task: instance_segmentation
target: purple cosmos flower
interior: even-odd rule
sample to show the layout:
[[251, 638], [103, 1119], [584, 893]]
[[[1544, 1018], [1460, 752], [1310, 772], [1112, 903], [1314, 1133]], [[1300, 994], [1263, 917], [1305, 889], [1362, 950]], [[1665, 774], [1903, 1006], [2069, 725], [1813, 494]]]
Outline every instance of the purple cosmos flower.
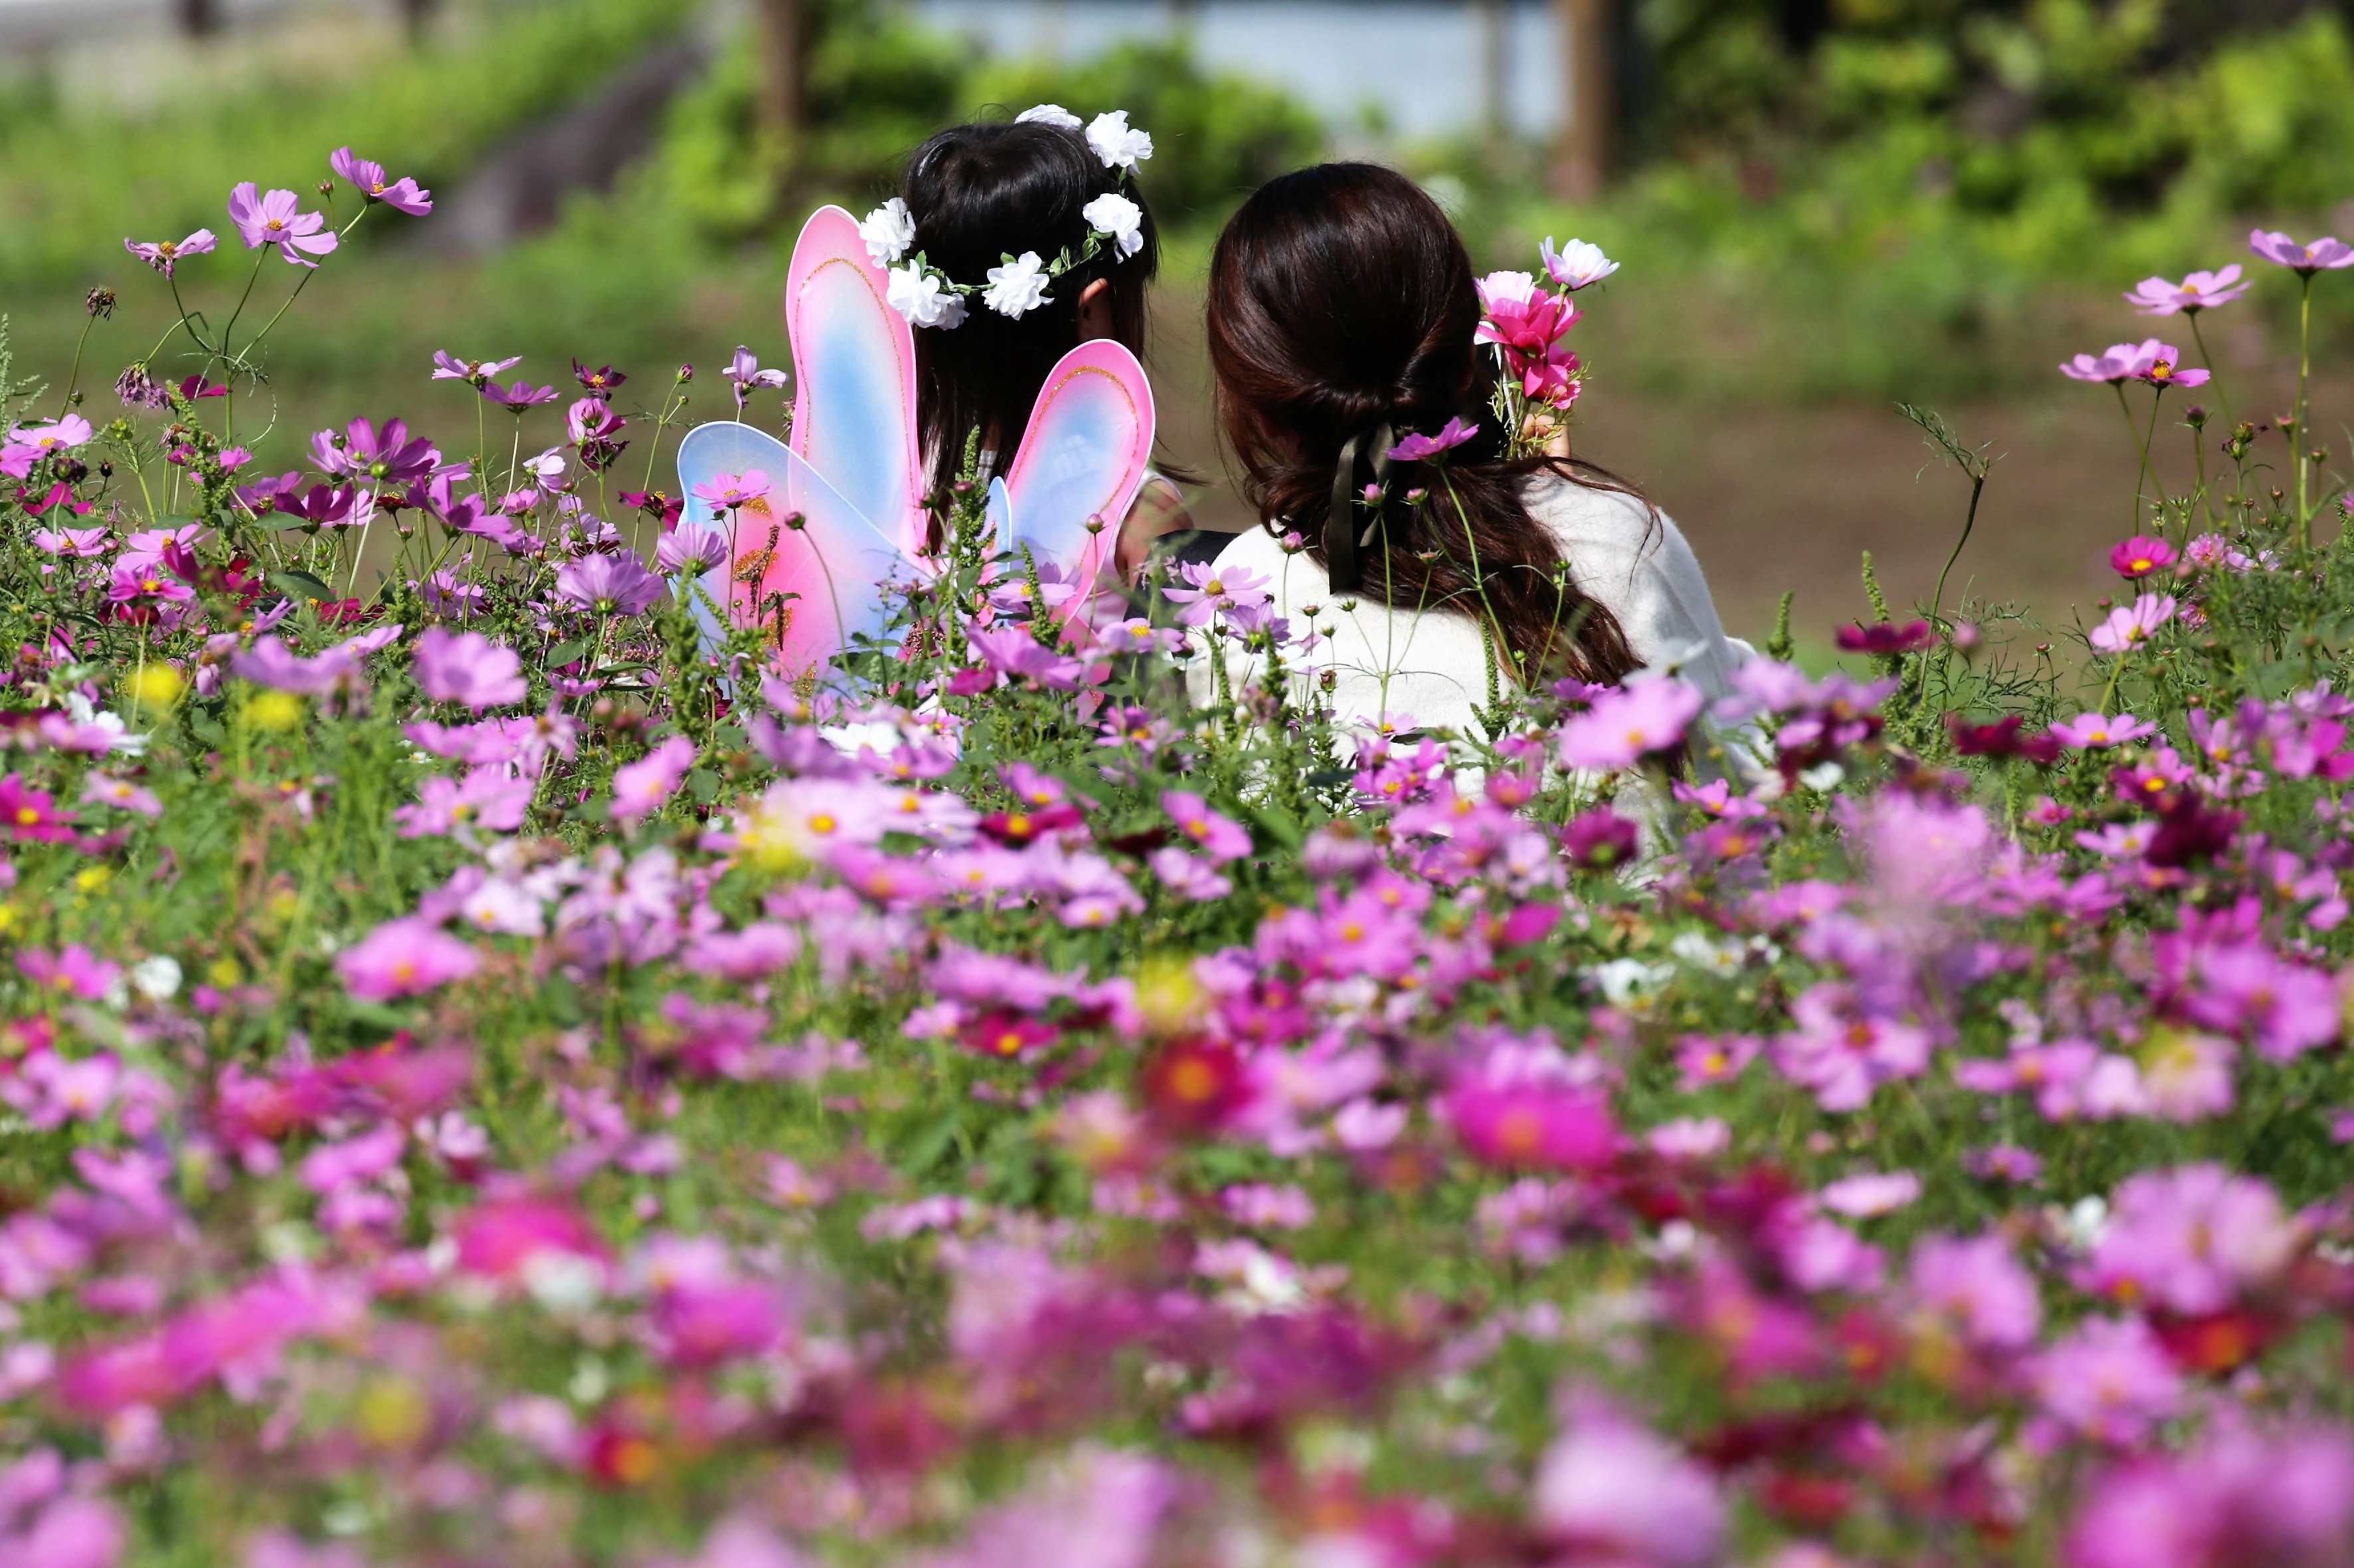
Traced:
[[2110, 1445], [2129, 1446], [2141, 1442], [2154, 1425], [2175, 1415], [2183, 1394], [2180, 1376], [2155, 1334], [2139, 1319], [2112, 1319], [2094, 1318], [2086, 1320], [2039, 1357], [2033, 1376], [2044, 1411], [2072, 1429]]
[[348, 146], [335, 152], [330, 159], [332, 170], [359, 189], [368, 203], [380, 202], [404, 213], [421, 217], [432, 212], [431, 192], [419, 189], [415, 180], [408, 176], [388, 184], [385, 168], [376, 163], [356, 157]]
[[479, 387], [482, 396], [489, 400], [518, 415], [526, 409], [554, 401], [557, 395], [553, 385], [533, 388], [527, 381], [518, 381], [508, 387], [503, 387], [494, 381], [490, 381]]
[[461, 380], [479, 390], [482, 389], [490, 378], [521, 363], [521, 356], [493, 361], [461, 361], [442, 351], [437, 351], [434, 355], [435, 368], [431, 379]]
[[580, 386], [594, 396], [604, 397], [625, 383], [629, 378], [627, 375], [608, 365], [590, 371], [576, 358], [572, 363], [573, 371]]
[[465, 827], [500, 832], [512, 832], [523, 825], [537, 787], [532, 779], [514, 777], [504, 768], [482, 768], [471, 770], [461, 780], [436, 775], [422, 781], [418, 804], [398, 808], [393, 814], [403, 838], [439, 837]]
[[2123, 296], [2139, 313], [2149, 315], [2191, 314], [2232, 302], [2245, 293], [2252, 284], [2241, 282], [2242, 268], [2235, 262], [2217, 271], [2193, 271], [2177, 284], [2157, 276], [2146, 279]]
[[615, 416], [608, 404], [600, 397], [591, 397], [574, 402], [567, 413], [567, 429], [572, 443], [578, 446], [603, 442], [625, 428], [627, 422]]
[[124, 244], [129, 252], [167, 279], [173, 277], [177, 261], [187, 257], [214, 252], [217, 240], [211, 230], [200, 228], [180, 241], [140, 242], [125, 238]]
[[314, 259], [335, 251], [340, 238], [319, 213], [300, 213], [297, 195], [290, 190], [273, 190], [262, 196], [252, 181], [238, 185], [228, 201], [228, 212], [249, 249], [273, 244], [289, 264], [315, 268]]
[[1466, 423], [1458, 417], [1453, 417], [1434, 435], [1410, 434], [1391, 448], [1388, 455], [1393, 461], [1420, 461], [1465, 444], [1478, 433], [1479, 426]]
[[658, 599], [664, 587], [661, 577], [646, 569], [634, 556], [625, 554], [592, 555], [567, 565], [557, 573], [556, 592], [565, 601], [592, 612], [636, 616], [642, 614]]
[[2084, 1286], [2117, 1299], [2158, 1305], [2186, 1315], [2216, 1312], [2232, 1305], [2243, 1292], [2267, 1287], [2291, 1266], [2303, 1242], [2302, 1229], [2265, 1182], [2209, 1163], [2140, 1172], [2124, 1181], [2115, 1192], [2111, 1222], [2094, 1250]]
[[2126, 744], [2156, 732], [2156, 726], [2126, 713], [2112, 720], [2099, 713], [2086, 713], [2073, 720], [2052, 723], [2048, 733], [2066, 747], [2094, 750]]
[[759, 387], [782, 387], [789, 378], [781, 369], [761, 369], [757, 359], [748, 348], [739, 345], [729, 366], [721, 373], [732, 385], [739, 418], [751, 393]]
[[2133, 378], [2138, 374], [2136, 344], [2113, 344], [2099, 356], [2080, 353], [2059, 366], [2061, 373], [2073, 379], [2091, 383], [2114, 384]]
[[440, 453], [424, 438], [410, 439], [405, 422], [395, 418], [379, 429], [365, 418], [354, 420], [339, 439], [334, 431], [319, 431], [313, 438], [313, 453], [315, 465], [330, 474], [341, 473], [376, 484], [409, 484], [429, 478], [440, 464]]
[[2173, 565], [2177, 557], [2173, 546], [2165, 540], [2136, 535], [2114, 547], [2108, 558], [2114, 571], [2128, 580], [2143, 577]]
[[681, 530], [665, 535], [656, 548], [656, 567], [665, 574], [699, 576], [722, 565], [727, 559], [728, 543], [726, 535], [713, 529], [696, 528]]
[[420, 686], [429, 699], [466, 704], [477, 711], [523, 701], [526, 694], [519, 658], [513, 651], [477, 632], [453, 633], [438, 627], [425, 631], [415, 650], [415, 669]]
[[694, 486], [694, 494], [719, 512], [735, 511], [766, 498], [770, 489], [769, 476], [762, 470], [748, 470], [739, 474], [716, 474], [712, 481]]
[[2283, 232], [2257, 230], [2251, 231], [2248, 243], [2253, 253], [2307, 278], [2321, 270], [2338, 270], [2354, 265], [2354, 248], [2328, 236], [2302, 245]]
[[1179, 570], [1185, 586], [1166, 588], [1163, 594], [1171, 602], [1185, 606], [1179, 618], [1189, 625], [1204, 625], [1220, 610], [1247, 610], [1268, 602], [1269, 579], [1243, 568], [1221, 574], [1213, 563], [1183, 563]]
[[2111, 611], [2105, 621], [2089, 633], [2091, 646], [2102, 652], [2120, 653], [2140, 643], [2157, 630], [2173, 619], [2178, 606], [2174, 597], [2143, 594], [2131, 606], [2120, 606]]

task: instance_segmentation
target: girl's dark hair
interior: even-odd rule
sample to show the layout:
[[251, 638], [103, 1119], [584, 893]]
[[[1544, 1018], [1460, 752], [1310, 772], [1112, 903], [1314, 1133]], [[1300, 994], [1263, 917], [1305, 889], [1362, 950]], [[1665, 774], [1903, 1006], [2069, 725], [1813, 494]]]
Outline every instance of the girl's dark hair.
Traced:
[[[1446, 453], [1444, 476], [1430, 462], [1392, 465], [1381, 527], [1363, 558], [1360, 597], [1400, 608], [1436, 606], [1495, 622], [1511, 672], [1526, 685], [1554, 675], [1614, 683], [1638, 665], [1614, 615], [1580, 590], [1552, 535], [1529, 513], [1522, 492], [1531, 476], [1547, 471], [1600, 488], [1627, 489], [1587, 466], [1537, 456], [1509, 460], [1490, 404], [1495, 372], [1473, 340], [1481, 313], [1467, 248], [1439, 207], [1407, 177], [1375, 165], [1342, 162], [1302, 169], [1261, 185], [1224, 228], [1213, 258], [1206, 322], [1223, 434], [1244, 469], [1245, 491], [1267, 527], [1299, 531], [1320, 565], [1337, 467], [1343, 444], [1386, 421], [1401, 439], [1408, 430], [1434, 433], [1452, 416], [1481, 427], [1472, 441]], [[1418, 509], [1401, 500], [1414, 487], [1428, 492]], [[1355, 527], [1372, 514], [1353, 507]]]
[[958, 476], [967, 436], [977, 429], [996, 453], [996, 472], [1009, 469], [1037, 397], [1055, 362], [1077, 344], [1079, 295], [1097, 278], [1106, 279], [1113, 336], [1141, 359], [1146, 347], [1148, 287], [1157, 271], [1159, 250], [1155, 222], [1135, 182], [1103, 165], [1079, 130], [1032, 122], [969, 123], [944, 129], [918, 146], [907, 164], [901, 192], [916, 225], [915, 247], [960, 284], [981, 284], [1004, 256], [1034, 251], [1051, 262], [1066, 247], [1076, 256], [1090, 229], [1081, 209], [1100, 195], [1122, 193], [1142, 208], [1142, 250], [1122, 260], [1108, 243], [1094, 260], [1074, 268], [1049, 287], [1050, 302], [1015, 320], [999, 314], [973, 297], [963, 323], [953, 330], [916, 329], [921, 437], [932, 490], [944, 491]]

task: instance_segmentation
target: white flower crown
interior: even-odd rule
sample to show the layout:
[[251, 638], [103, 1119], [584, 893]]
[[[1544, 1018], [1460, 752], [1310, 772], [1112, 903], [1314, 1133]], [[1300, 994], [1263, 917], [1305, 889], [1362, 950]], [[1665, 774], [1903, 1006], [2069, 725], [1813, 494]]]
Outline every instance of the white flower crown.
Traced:
[[[1142, 207], [1129, 196], [1114, 192], [1098, 196], [1081, 210], [1091, 228], [1076, 254], [1067, 247], [1048, 261], [1034, 251], [1002, 255], [1002, 265], [988, 270], [986, 284], [959, 283], [918, 251], [907, 256], [917, 238], [917, 225], [904, 200], [896, 196], [869, 213], [859, 226], [860, 236], [875, 262], [890, 269], [887, 300], [913, 326], [951, 330], [966, 320], [968, 297], [978, 294], [989, 308], [1014, 321], [1053, 299], [1044, 291], [1055, 281], [1111, 249], [1121, 261], [1143, 249]], [[1112, 111], [1085, 124], [1085, 140], [1107, 169], [1118, 169], [1123, 181], [1154, 152], [1150, 135], [1129, 125], [1126, 111]], [[1040, 104], [1016, 116], [1016, 122], [1041, 122], [1066, 129], [1081, 129], [1082, 120], [1055, 104]]]

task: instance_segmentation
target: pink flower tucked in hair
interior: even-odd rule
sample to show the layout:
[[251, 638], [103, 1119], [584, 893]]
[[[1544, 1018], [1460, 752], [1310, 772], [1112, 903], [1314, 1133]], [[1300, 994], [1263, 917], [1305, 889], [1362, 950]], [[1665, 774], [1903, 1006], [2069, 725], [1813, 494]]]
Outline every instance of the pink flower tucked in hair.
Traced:
[[1401, 462], [1422, 461], [1465, 444], [1477, 436], [1479, 425], [1468, 424], [1459, 417], [1451, 417], [1438, 432], [1430, 435], [1410, 434], [1391, 448], [1388, 454], [1392, 461]]

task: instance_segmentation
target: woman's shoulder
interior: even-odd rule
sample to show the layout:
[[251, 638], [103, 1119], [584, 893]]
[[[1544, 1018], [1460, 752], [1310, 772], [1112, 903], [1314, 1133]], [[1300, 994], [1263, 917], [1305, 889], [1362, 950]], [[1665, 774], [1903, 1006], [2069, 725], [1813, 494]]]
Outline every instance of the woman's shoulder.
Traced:
[[1611, 546], [1631, 550], [1676, 533], [1666, 514], [1632, 492], [1580, 482], [1555, 471], [1543, 471], [1531, 477], [1522, 494], [1532, 514], [1566, 545]]

